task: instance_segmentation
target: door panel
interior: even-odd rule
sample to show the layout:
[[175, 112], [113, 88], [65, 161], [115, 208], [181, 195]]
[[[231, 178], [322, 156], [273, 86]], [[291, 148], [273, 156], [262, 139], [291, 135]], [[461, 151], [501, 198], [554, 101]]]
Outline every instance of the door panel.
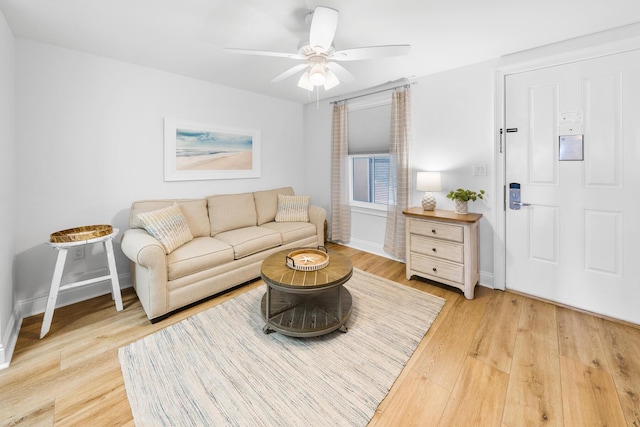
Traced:
[[[519, 183], [521, 187], [521, 201], [530, 205], [506, 212], [506, 288], [640, 324], [640, 251], [637, 244], [640, 240], [640, 199], [637, 194], [640, 183], [640, 50], [507, 76], [505, 81], [506, 127], [518, 129], [505, 135], [505, 165], [506, 183]], [[560, 160], [560, 136], [583, 135], [582, 153], [570, 158], [575, 160]], [[580, 144], [572, 145], [571, 152], [579, 153]]]
[[585, 268], [593, 272], [597, 272], [611, 274], [620, 277], [622, 276], [622, 240], [622, 213], [589, 210], [585, 210]]
[[621, 158], [623, 143], [622, 139], [621, 106], [621, 77], [620, 72], [603, 77], [584, 79], [585, 113], [585, 131], [597, 144], [590, 144], [585, 147], [588, 151], [585, 157], [585, 185], [590, 186], [604, 186], [620, 188], [622, 171]]
[[558, 96], [558, 88], [557, 84], [529, 88], [529, 106], [528, 123], [530, 147], [529, 158], [530, 184], [557, 184], [557, 171], [555, 138], [557, 126]]
[[529, 251], [531, 259], [539, 261], [544, 261], [559, 264], [558, 250], [559, 244], [559, 211], [557, 207], [539, 205], [534, 209], [528, 209], [527, 213], [529, 216], [529, 236], [530, 246]]

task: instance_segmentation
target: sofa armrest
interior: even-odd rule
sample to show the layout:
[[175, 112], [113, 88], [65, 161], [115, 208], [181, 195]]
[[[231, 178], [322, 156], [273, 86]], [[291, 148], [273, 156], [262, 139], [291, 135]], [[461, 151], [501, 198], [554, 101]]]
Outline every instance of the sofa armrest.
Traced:
[[149, 268], [159, 268], [166, 269], [166, 254], [164, 248], [160, 242], [144, 230], [140, 229], [130, 229], [125, 231], [122, 238], [121, 245], [122, 250], [127, 257], [136, 264]]
[[309, 215], [309, 219], [310, 223], [314, 224], [316, 228], [317, 236], [317, 241], [319, 246], [325, 246], [325, 224], [327, 215], [325, 209], [321, 207], [313, 205], [309, 205], [308, 211]]
[[168, 304], [167, 289], [167, 260], [165, 250], [159, 241], [142, 229], [129, 229], [124, 232], [121, 243], [122, 252], [133, 262], [133, 286], [150, 320], [166, 312]]

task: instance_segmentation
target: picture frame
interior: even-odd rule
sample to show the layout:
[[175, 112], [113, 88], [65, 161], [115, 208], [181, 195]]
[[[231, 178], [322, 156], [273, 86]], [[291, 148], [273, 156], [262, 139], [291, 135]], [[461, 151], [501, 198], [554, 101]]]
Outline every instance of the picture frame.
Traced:
[[246, 129], [165, 118], [164, 123], [164, 181], [171, 181], [256, 178], [260, 178], [260, 131], [255, 129]]

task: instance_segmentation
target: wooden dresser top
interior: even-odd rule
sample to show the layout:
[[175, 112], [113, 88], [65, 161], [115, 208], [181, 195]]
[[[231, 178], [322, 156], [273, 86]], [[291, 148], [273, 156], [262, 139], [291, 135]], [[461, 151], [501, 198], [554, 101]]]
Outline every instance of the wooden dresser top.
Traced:
[[478, 213], [458, 214], [453, 211], [437, 209], [433, 211], [427, 211], [420, 207], [410, 207], [402, 211], [404, 215], [420, 219], [429, 219], [446, 220], [455, 222], [472, 223], [479, 221], [483, 215]]

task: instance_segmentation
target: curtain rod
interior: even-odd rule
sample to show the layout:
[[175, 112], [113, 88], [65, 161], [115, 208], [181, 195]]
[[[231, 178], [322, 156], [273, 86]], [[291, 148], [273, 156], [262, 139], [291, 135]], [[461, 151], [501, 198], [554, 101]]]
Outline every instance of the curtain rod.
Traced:
[[415, 84], [417, 84], [417, 82], [409, 82], [411, 83], [407, 83], [400, 85], [384, 89], [383, 89], [368, 93], [354, 96], [330, 102], [330, 104], [334, 104], [345, 101], [359, 98], [376, 94], [392, 90], [394, 90], [401, 87], [405, 87], [407, 88]]

